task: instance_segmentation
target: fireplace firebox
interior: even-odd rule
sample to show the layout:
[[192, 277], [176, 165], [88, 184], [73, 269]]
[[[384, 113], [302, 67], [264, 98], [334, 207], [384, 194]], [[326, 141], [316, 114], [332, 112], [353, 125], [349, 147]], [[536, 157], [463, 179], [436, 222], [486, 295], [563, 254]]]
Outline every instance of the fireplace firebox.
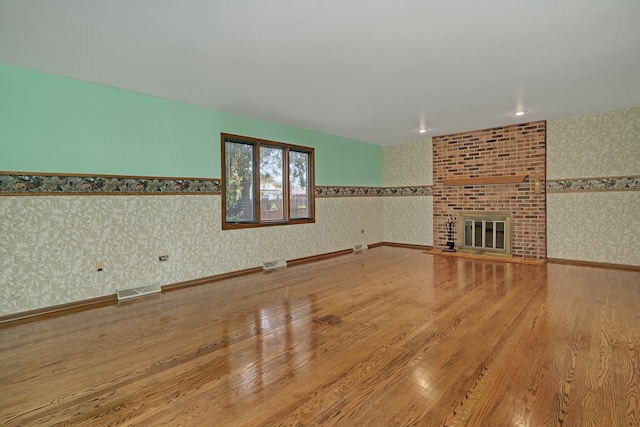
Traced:
[[512, 216], [511, 212], [497, 211], [460, 211], [458, 217], [458, 233], [457, 238], [458, 250], [462, 252], [478, 253], [492, 255], [511, 256], [511, 228]]

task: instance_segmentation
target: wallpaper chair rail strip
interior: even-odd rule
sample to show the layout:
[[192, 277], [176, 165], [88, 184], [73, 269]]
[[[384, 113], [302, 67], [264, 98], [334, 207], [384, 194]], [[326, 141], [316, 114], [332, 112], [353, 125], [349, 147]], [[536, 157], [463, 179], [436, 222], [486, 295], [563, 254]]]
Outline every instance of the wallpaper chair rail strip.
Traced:
[[[60, 174], [25, 172], [0, 172], [0, 196], [85, 195], [221, 195], [221, 178], [196, 178], [108, 175], [84, 174]], [[316, 197], [370, 197], [393, 196], [432, 196], [432, 186], [420, 186], [377, 187], [357, 186], [316, 186]]]
[[[175, 195], [179, 194], [204, 195], [221, 195], [221, 178], [157, 177], [83, 174], [60, 174], [17, 172], [0, 172], [0, 196], [84, 195]], [[640, 175], [560, 179], [549, 179], [546, 183], [547, 192], [623, 191], [640, 191]], [[429, 196], [433, 194], [431, 185], [419, 186], [368, 187], [364, 186], [316, 186], [316, 197]], [[522, 182], [526, 175], [513, 177], [496, 177], [449, 179], [442, 181], [447, 185], [482, 185], [496, 183]]]

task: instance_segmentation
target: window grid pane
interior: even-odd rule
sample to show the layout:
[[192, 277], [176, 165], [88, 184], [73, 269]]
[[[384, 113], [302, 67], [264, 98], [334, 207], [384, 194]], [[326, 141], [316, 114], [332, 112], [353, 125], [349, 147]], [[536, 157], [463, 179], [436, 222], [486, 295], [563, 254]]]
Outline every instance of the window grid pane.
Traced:
[[283, 178], [284, 172], [284, 162], [285, 152], [284, 148], [267, 146], [261, 145], [260, 150], [260, 219], [264, 221], [281, 221], [285, 219], [284, 213], [286, 209], [283, 196], [284, 192], [284, 182]]
[[289, 154], [289, 179], [290, 201], [290, 217], [293, 219], [310, 218], [309, 209], [310, 202], [309, 185], [309, 153], [291, 150]]
[[228, 141], [225, 144], [226, 178], [225, 182], [226, 210], [226, 219], [229, 223], [256, 222], [255, 201], [253, 196], [254, 156], [255, 158], [254, 147], [252, 144], [239, 143]]

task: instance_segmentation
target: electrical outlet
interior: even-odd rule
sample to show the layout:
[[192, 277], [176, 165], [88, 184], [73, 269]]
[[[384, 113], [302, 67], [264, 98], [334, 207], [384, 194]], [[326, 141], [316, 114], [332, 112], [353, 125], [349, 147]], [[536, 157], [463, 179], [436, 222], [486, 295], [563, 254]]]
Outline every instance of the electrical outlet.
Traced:
[[159, 261], [168, 261], [169, 257], [169, 255], [163, 255], [159, 256]]
[[96, 271], [100, 272], [103, 271], [104, 267], [104, 261], [100, 260], [97, 260], [95, 266], [96, 264]]

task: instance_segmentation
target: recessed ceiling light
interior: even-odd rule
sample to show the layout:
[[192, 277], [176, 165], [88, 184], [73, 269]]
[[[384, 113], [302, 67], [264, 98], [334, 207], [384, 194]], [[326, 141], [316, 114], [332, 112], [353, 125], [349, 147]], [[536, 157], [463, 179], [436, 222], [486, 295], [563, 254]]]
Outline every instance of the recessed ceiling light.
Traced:
[[419, 133], [425, 133], [426, 131], [426, 129], [421, 129], [420, 128]]
[[525, 115], [524, 114], [528, 111], [524, 110], [520, 110], [522, 111], [516, 111], [514, 114], [514, 115], [519, 116]]

